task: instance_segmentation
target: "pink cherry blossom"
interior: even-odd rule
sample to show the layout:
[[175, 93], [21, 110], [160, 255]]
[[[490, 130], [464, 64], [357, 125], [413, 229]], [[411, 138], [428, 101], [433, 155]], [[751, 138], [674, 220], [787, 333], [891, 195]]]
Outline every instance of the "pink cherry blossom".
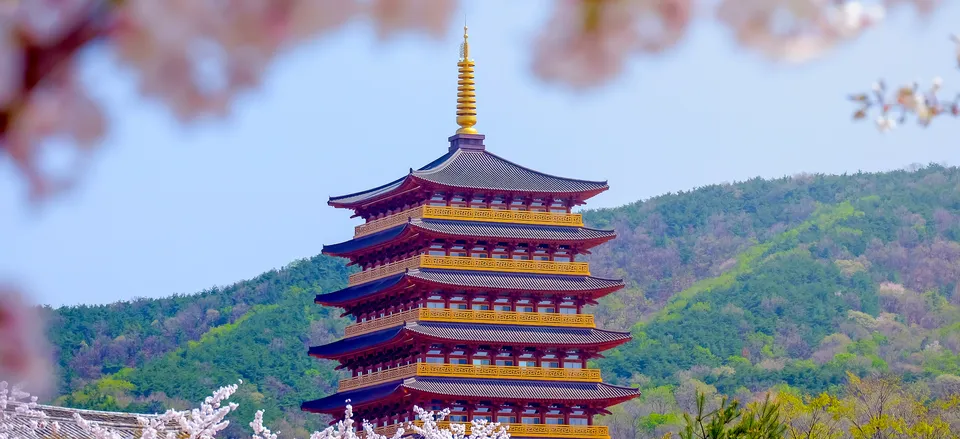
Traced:
[[452, 0], [371, 0], [366, 10], [373, 23], [379, 38], [386, 39], [403, 31], [422, 31], [435, 38], [441, 38], [445, 35], [452, 17], [458, 6], [456, 1]]
[[880, 5], [865, 6], [859, 2], [826, 0], [723, 0], [717, 11], [718, 19], [732, 31], [737, 42], [773, 60], [800, 63], [815, 59], [845, 40], [858, 36], [863, 31], [882, 19], [885, 11]]
[[635, 22], [639, 11], [634, 1], [580, 0], [558, 0], [555, 4], [553, 14], [537, 41], [534, 51], [533, 72], [543, 80], [560, 82], [579, 88], [598, 85], [611, 80], [621, 73], [628, 55], [639, 43]]
[[49, 389], [52, 370], [51, 353], [43, 336], [42, 327], [42, 320], [37, 308], [27, 303], [21, 294], [9, 286], [0, 286], [0, 380], [23, 383], [41, 391]]

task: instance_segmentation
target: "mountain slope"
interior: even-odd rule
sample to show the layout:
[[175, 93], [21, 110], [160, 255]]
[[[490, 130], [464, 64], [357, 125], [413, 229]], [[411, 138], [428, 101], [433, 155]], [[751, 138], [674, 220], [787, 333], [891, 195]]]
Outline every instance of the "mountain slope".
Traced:
[[[629, 288], [603, 299], [595, 309], [600, 326], [631, 330], [636, 338], [598, 361], [606, 380], [643, 387], [646, 394], [677, 393], [693, 385], [741, 395], [784, 384], [809, 391], [828, 389], [843, 380], [846, 372], [889, 370], [925, 382], [960, 373], [960, 290], [960, 169], [931, 166], [910, 171], [836, 176], [816, 175], [718, 185], [658, 197], [617, 208], [584, 212], [590, 226], [617, 228], [620, 238], [598, 249], [590, 258], [594, 273], [625, 278]], [[330, 391], [336, 378], [331, 365], [307, 358], [304, 347], [338, 337], [346, 323], [338, 313], [312, 304], [312, 294], [342, 287], [348, 272], [337, 259], [315, 257], [236, 285], [193, 295], [96, 307], [74, 307], [51, 310], [56, 322], [50, 333], [61, 353], [63, 403], [91, 408], [150, 410], [165, 404], [187, 404], [217, 386], [244, 378], [240, 394], [245, 412], [265, 407], [268, 419], [292, 433], [316, 425], [317, 419], [295, 410], [299, 401]], [[635, 411], [647, 398], [623, 406], [637, 413], [637, 432], [663, 421]]]

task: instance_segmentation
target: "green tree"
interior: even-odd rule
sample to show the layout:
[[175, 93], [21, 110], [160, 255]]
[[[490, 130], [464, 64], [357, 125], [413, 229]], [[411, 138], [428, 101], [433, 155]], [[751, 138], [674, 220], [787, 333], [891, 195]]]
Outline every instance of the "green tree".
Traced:
[[697, 396], [697, 412], [696, 417], [692, 417], [688, 414], [684, 414], [685, 424], [679, 434], [682, 439], [779, 439], [784, 438], [786, 426], [781, 417], [779, 404], [771, 401], [769, 396], [761, 403], [742, 408], [737, 400], [730, 400], [724, 396], [717, 410], [707, 411], [706, 404], [706, 396], [702, 393]]

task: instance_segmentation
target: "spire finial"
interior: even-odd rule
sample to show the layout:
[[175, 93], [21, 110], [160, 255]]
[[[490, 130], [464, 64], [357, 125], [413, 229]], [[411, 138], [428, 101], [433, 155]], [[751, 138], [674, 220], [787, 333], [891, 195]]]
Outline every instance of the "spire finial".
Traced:
[[464, 28], [463, 42], [460, 48], [460, 59], [458, 63], [459, 70], [458, 81], [457, 106], [457, 116], [456, 121], [460, 128], [455, 132], [458, 134], [479, 134], [475, 127], [477, 122], [476, 99], [474, 75], [474, 61], [469, 58], [468, 28], [465, 23]]

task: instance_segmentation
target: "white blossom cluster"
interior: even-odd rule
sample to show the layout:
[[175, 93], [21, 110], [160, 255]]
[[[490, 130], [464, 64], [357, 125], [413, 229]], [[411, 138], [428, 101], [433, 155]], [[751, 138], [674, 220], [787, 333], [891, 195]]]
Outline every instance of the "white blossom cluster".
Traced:
[[[222, 387], [204, 400], [199, 407], [188, 411], [169, 410], [161, 416], [149, 418], [138, 417], [141, 439], [216, 439], [218, 433], [227, 428], [230, 422], [224, 418], [239, 406], [235, 403], [224, 403], [238, 390], [238, 384]], [[36, 409], [36, 398], [16, 387], [9, 389], [6, 381], [0, 381], [0, 439], [16, 439], [28, 435], [26, 429], [36, 432], [43, 427], [57, 431], [58, 425], [54, 422], [49, 422], [45, 413]], [[449, 409], [436, 413], [414, 406], [414, 410], [420, 423], [408, 422], [406, 428], [424, 439], [510, 439], [507, 427], [484, 420], [473, 420], [468, 435], [466, 425], [450, 423], [448, 428], [441, 428], [440, 423], [450, 414]], [[348, 399], [344, 418], [326, 429], [312, 434], [309, 439], [400, 439], [407, 430], [400, 428], [390, 437], [377, 434], [373, 425], [365, 421], [362, 424], [362, 436], [357, 433], [352, 408]], [[85, 419], [76, 412], [73, 419], [81, 429], [95, 439], [124, 439], [123, 434]], [[272, 431], [263, 424], [263, 410], [256, 412], [254, 420], [249, 424], [253, 431], [252, 439], [278, 439], [280, 433]], [[6, 410], [9, 405], [15, 405], [15, 411]]]
[[[49, 421], [47, 415], [41, 411], [36, 410], [37, 404], [37, 398], [28, 394], [17, 386], [10, 387], [6, 381], [0, 381], [0, 439], [17, 439], [24, 436], [24, 429], [35, 430], [50, 428], [55, 435], [59, 428], [58, 423]], [[13, 407], [13, 412], [9, 411], [9, 407]]]
[[[931, 85], [926, 89], [922, 89], [918, 82], [904, 85], [894, 90], [888, 90], [884, 82], [880, 81], [874, 84], [871, 92], [852, 95], [850, 99], [859, 106], [852, 117], [856, 120], [866, 119], [871, 111], [875, 110], [879, 113], [875, 119], [876, 128], [881, 132], [888, 132], [905, 123], [908, 118], [913, 118], [921, 126], [927, 126], [938, 116], [960, 116], [960, 93], [953, 100], [945, 99], [940, 96], [943, 84], [942, 78], [936, 77], [931, 81]], [[952, 39], [956, 45], [957, 64], [960, 65], [960, 37], [953, 35]]]

